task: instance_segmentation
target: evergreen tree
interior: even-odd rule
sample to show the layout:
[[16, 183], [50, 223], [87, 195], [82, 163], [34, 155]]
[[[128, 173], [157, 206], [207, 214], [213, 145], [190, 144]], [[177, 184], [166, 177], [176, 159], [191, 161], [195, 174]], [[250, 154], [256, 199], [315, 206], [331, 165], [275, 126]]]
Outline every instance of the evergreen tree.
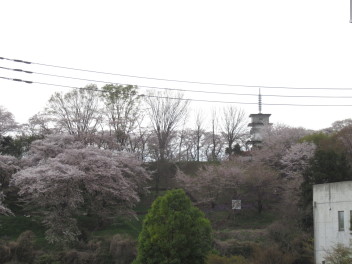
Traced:
[[193, 206], [183, 190], [178, 189], [169, 191], [163, 196], [157, 198], [154, 202], [145, 219], [139, 238], [138, 256], [134, 263], [137, 264], [201, 264], [205, 263], [206, 257], [211, 247], [211, 229], [210, 222], [205, 218], [203, 213], [197, 208]]
[[317, 150], [314, 157], [310, 161], [308, 168], [304, 171], [303, 176], [303, 181], [301, 185], [301, 197], [300, 206], [304, 209], [303, 224], [306, 228], [311, 228], [313, 225], [312, 211], [313, 189], [313, 184], [319, 184], [352, 180], [352, 176], [349, 164], [345, 154], [343, 153], [338, 153], [332, 150]]

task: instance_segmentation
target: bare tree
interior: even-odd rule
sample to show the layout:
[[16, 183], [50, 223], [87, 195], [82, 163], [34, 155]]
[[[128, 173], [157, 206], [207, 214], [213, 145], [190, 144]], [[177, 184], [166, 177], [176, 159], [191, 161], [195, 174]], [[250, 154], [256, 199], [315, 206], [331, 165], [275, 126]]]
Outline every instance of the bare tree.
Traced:
[[218, 123], [217, 114], [215, 109], [213, 109], [211, 116], [211, 131], [205, 133], [206, 146], [205, 149], [206, 155], [208, 160], [213, 161], [221, 159], [221, 155], [223, 150], [223, 143], [220, 135], [218, 129]]
[[196, 126], [195, 130], [196, 142], [196, 154], [197, 160], [199, 163], [200, 159], [200, 155], [201, 141], [202, 137], [204, 137], [203, 121], [204, 121], [203, 117], [199, 111], [196, 116], [196, 120], [195, 122]]
[[0, 106], [0, 136], [4, 136], [7, 132], [14, 131], [18, 126], [18, 125], [15, 121], [13, 114], [5, 109], [4, 107]]
[[95, 90], [97, 90], [96, 85], [89, 85], [82, 89], [73, 91], [65, 94], [60, 93], [56, 93], [49, 99], [48, 113], [52, 115], [53, 119], [57, 127], [61, 127], [66, 132], [70, 134], [75, 135], [84, 140], [96, 132], [98, 126], [101, 122], [101, 115], [99, 107], [98, 98]]
[[223, 109], [222, 128], [222, 133], [225, 139], [227, 144], [226, 153], [229, 155], [233, 154], [234, 150], [234, 144], [241, 142], [241, 138], [245, 136], [247, 132], [247, 125], [248, 123], [245, 116], [245, 112], [241, 109], [240, 109], [235, 106], [231, 105]]
[[351, 156], [352, 156], [352, 126], [347, 126], [343, 128], [338, 132], [336, 134], [337, 139], [341, 142], [346, 150], [347, 153]]
[[204, 144], [204, 133], [206, 133], [202, 130], [200, 131], [189, 129], [187, 129], [183, 131], [183, 140], [181, 152], [179, 153], [180, 157], [181, 160], [190, 161], [199, 161], [201, 156], [201, 151]]
[[145, 97], [145, 101], [148, 107], [148, 114], [154, 131], [157, 137], [158, 149], [158, 159], [163, 160], [167, 159], [167, 149], [171, 139], [172, 134], [178, 126], [183, 120], [186, 116], [189, 101], [183, 99], [183, 95], [179, 93], [175, 94], [166, 91], [162, 93], [150, 93]]
[[350, 119], [346, 119], [333, 122], [331, 128], [328, 130], [331, 130], [333, 132], [337, 132], [347, 127], [351, 127], [352, 125], [352, 119], [348, 118]]
[[147, 158], [148, 154], [148, 150], [147, 146], [149, 139], [151, 136], [151, 132], [146, 128], [142, 126], [142, 121], [143, 117], [141, 119], [137, 120], [137, 128], [135, 132], [130, 136], [129, 145], [130, 143], [130, 149], [137, 154], [140, 160], [145, 161]]
[[134, 131], [138, 123], [140, 115], [140, 95], [138, 95], [137, 86], [127, 85], [128, 86], [108, 84], [110, 85], [106, 85], [101, 89], [105, 92], [101, 94], [105, 106], [104, 113], [107, 118], [107, 123], [115, 138], [119, 145], [119, 150], [123, 150], [129, 147], [130, 134]]
[[29, 119], [27, 124], [23, 127], [26, 131], [28, 133], [31, 135], [46, 135], [59, 132], [54, 128], [52, 126], [51, 122], [51, 118], [49, 114], [43, 112], [39, 112], [30, 118]]

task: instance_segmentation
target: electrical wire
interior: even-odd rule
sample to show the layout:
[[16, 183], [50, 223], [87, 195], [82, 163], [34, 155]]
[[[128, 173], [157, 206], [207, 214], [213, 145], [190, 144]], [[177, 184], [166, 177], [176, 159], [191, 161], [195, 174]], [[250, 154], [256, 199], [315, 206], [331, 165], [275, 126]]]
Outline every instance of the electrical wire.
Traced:
[[181, 83], [185, 83], [203, 85], [223, 86], [230, 87], [236, 87], [255, 88], [278, 89], [285, 89], [308, 90], [352, 90], [352, 88], [324, 87], [326, 88], [320, 87], [302, 87], [280, 86], [254, 85], [240, 84], [232, 84], [220, 83], [208, 82], [192, 81], [172, 79], [161, 78], [141, 76], [135, 75], [131, 75], [118, 73], [114, 73], [99, 71], [85, 69], [61, 66], [36, 62], [32, 62], [18, 59], [13, 59], [4, 57], [0, 57], [0, 59], [5, 60], [12, 61], [18, 63], [30, 64], [48, 67], [58, 68], [63, 69], [77, 71], [93, 73], [100, 74], [117, 76], [134, 78], [151, 80], [160, 81], [174, 82]]
[[[169, 97], [150, 94], [141, 94], [140, 96], [146, 97], [175, 100], [190, 101], [196, 102], [217, 103], [232, 104], [249, 105], [257, 105], [257, 103], [247, 102], [228, 101], [212, 100], [181, 98]], [[73, 89], [88, 90], [99, 92], [109, 92], [103, 90], [84, 87], [79, 87], [49, 83], [32, 81], [25, 80], [0, 76], [0, 79], [4, 79], [6, 80], [18, 82], [22, 82], [28, 84], [37, 84], [51, 86], [69, 88]], [[263, 105], [272, 106], [284, 106], [307, 107], [351, 107], [352, 105], [337, 105], [315, 104], [286, 104], [282, 103], [280, 104], [274, 103], [263, 103]]]
[[[54, 74], [50, 74], [41, 72], [28, 71], [21, 69], [4, 67], [0, 66], [0, 69], [31, 74], [35, 74], [45, 76], [61, 78], [76, 80], [87, 81], [91, 82], [108, 84], [129, 85], [129, 84], [117, 82], [109, 82], [100, 80], [81, 78], [70, 76], [66, 76]], [[137, 85], [138, 87], [143, 88], [152, 89], [167, 90], [185, 92], [199, 93], [210, 94], [226, 95], [249, 96], [253, 96], [257, 97], [259, 94], [236, 93], [232, 92], [224, 92], [204, 91], [189, 89], [183, 89], [164, 87]], [[272, 97], [295, 98], [315, 98], [338, 99], [347, 99], [352, 98], [352, 96], [328, 96], [306, 95], [287, 95], [269, 94], [265, 94], [264, 97]]]

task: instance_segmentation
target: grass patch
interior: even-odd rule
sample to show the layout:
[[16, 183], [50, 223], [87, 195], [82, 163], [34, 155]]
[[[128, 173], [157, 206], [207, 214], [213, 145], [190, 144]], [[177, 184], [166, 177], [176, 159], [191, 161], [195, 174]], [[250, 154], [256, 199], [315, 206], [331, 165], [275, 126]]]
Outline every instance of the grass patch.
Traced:
[[260, 243], [267, 242], [269, 241], [267, 229], [225, 229], [218, 231], [214, 231], [214, 238], [215, 238], [222, 241], [231, 240], [229, 239], [235, 240], [239, 242], [249, 242]]
[[229, 225], [234, 228], [253, 229], [260, 229], [265, 228], [270, 225], [278, 219], [276, 214], [269, 212], [264, 212], [260, 214], [259, 214], [255, 212], [247, 212], [243, 213], [240, 213], [236, 215], [236, 213], [232, 223]]
[[116, 234], [127, 234], [136, 239], [137, 239], [140, 232], [142, 228], [142, 225], [144, 216], [139, 216], [138, 219], [124, 219], [118, 218], [111, 224], [103, 229], [94, 231], [89, 235], [93, 238], [103, 238], [101, 237], [110, 238]]
[[44, 237], [44, 233], [45, 231], [44, 226], [39, 222], [41, 221], [37, 221], [31, 217], [19, 216], [0, 216], [0, 238], [1, 238], [9, 240], [13, 240], [17, 239], [18, 236], [25, 231], [30, 230], [38, 237]]
[[45, 228], [39, 220], [32, 217], [18, 216], [0, 216], [0, 239], [7, 241], [15, 241], [23, 232], [31, 230], [35, 235], [35, 246], [42, 249], [55, 249], [56, 247], [48, 242], [45, 238]]
[[263, 229], [270, 225], [278, 219], [274, 213], [268, 212], [264, 212], [260, 214], [252, 211], [238, 211], [234, 212], [230, 210], [224, 210], [220, 211], [211, 211], [206, 213], [207, 217], [211, 222], [214, 230], [220, 230], [228, 228], [233, 229]]

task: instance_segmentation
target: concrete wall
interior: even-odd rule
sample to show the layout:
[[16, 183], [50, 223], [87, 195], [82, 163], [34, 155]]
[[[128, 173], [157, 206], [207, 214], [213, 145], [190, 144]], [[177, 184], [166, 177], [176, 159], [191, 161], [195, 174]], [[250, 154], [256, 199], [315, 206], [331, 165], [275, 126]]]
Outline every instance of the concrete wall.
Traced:
[[[350, 220], [352, 208], [352, 181], [346, 181], [344, 182], [331, 183], [314, 185], [313, 188], [313, 204], [314, 226], [314, 247], [316, 264], [322, 264], [327, 250], [331, 249], [334, 246], [339, 243], [349, 247], [352, 245], [352, 240]], [[339, 232], [338, 215], [338, 211], [344, 211], [344, 230]]]

